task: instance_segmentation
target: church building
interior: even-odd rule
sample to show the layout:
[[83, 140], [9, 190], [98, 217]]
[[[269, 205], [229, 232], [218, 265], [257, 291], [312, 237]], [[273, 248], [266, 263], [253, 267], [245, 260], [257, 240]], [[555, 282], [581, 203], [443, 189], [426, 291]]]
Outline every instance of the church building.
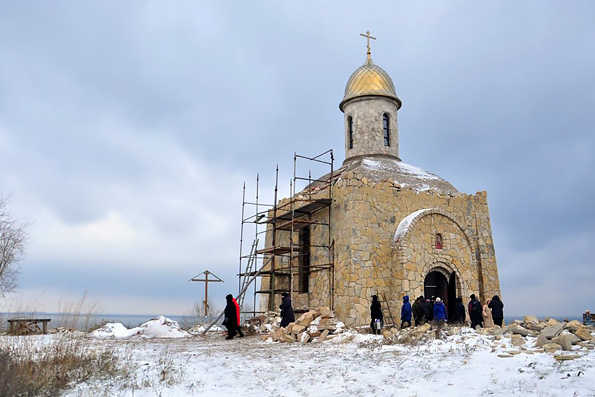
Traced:
[[450, 183], [437, 175], [401, 161], [399, 149], [398, 113], [402, 105], [390, 76], [372, 61], [368, 34], [367, 60], [348, 79], [339, 108], [344, 114], [345, 159], [340, 167], [314, 181], [301, 191], [275, 204], [260, 222], [266, 225], [266, 244], [257, 253], [263, 257], [264, 269], [260, 274], [260, 309], [264, 311], [277, 309], [283, 292], [289, 292], [296, 310], [327, 306], [334, 310], [337, 318], [348, 326], [369, 325], [371, 296], [376, 295], [388, 304], [394, 318], [398, 322], [403, 296], [440, 296], [450, 312], [456, 297], [462, 297], [465, 306], [473, 293], [483, 302], [494, 295], [501, 295], [486, 192], [467, 194], [460, 192]]

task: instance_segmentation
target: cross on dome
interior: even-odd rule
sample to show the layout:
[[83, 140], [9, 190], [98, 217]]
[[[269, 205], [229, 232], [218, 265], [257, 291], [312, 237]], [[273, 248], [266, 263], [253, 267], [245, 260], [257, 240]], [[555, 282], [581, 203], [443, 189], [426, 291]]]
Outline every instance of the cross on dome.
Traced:
[[367, 38], [367, 55], [369, 59], [371, 55], [370, 40], [371, 39], [376, 40], [376, 38], [371, 36], [369, 31], [367, 31], [366, 34], [359, 33], [361, 34], [359, 35]]

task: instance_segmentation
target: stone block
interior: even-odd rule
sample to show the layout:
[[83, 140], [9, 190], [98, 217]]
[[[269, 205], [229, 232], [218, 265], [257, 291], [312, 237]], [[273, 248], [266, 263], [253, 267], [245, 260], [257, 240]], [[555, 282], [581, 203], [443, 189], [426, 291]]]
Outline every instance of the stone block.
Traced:
[[537, 317], [533, 316], [524, 316], [524, 320], [522, 321], [526, 324], [533, 323], [539, 323], [539, 321]]
[[328, 330], [324, 330], [319, 337], [318, 341], [319, 343], [323, 342], [326, 338], [328, 336], [329, 332]]
[[577, 354], [569, 354], [571, 355], [565, 354], [567, 355], [555, 355], [554, 358], [558, 361], [564, 361], [577, 359], [581, 356]]
[[572, 333], [567, 333], [568, 337], [572, 345], [576, 345], [580, 343], [583, 340], [579, 338], [579, 337]]
[[567, 351], [573, 350], [572, 349], [572, 345], [568, 334], [560, 334], [560, 335], [552, 339], [552, 343], [556, 343], [561, 346], [562, 350]]
[[529, 323], [524, 322], [523, 325], [525, 328], [531, 330], [531, 331], [540, 332], [546, 327], [545, 323], [542, 322], [540, 323], [529, 322]]
[[559, 344], [555, 343], [548, 343], [542, 346], [545, 352], [549, 353], [553, 353], [557, 351], [562, 350], [562, 348]]
[[525, 344], [525, 340], [522, 335], [518, 334], [514, 334], [512, 335], [511, 336], [511, 344], [514, 346], [522, 346]]
[[513, 324], [507, 329], [514, 334], [525, 336], [529, 335], [530, 331], [523, 327], [517, 324]]
[[281, 340], [283, 342], [291, 343], [295, 342], [295, 340], [293, 336], [289, 334], [285, 334]]
[[276, 328], [271, 331], [270, 335], [274, 342], [279, 342], [284, 335], [284, 334], [283, 330], [280, 328]]
[[419, 338], [420, 336], [424, 334], [431, 329], [431, 325], [430, 323], [426, 323], [422, 325], [414, 328], [411, 332], [411, 336], [415, 338]]
[[548, 339], [544, 337], [544, 336], [540, 334], [536, 339], [535, 342], [535, 346], [540, 348], [544, 346], [544, 345], [548, 343]]
[[302, 344], [306, 344], [310, 339], [310, 334], [307, 332], [303, 332], [300, 336], [300, 341]]
[[575, 320], [568, 322], [566, 325], [566, 329], [571, 330], [569, 331], [574, 332], [583, 326], [584, 325], [580, 322], [576, 320]]
[[302, 325], [295, 324], [294, 323], [291, 331], [287, 331], [290, 332], [292, 334], [296, 335], [304, 331], [305, 331], [306, 327]]
[[305, 326], [307, 327], [317, 316], [317, 312], [313, 310], [311, 310], [305, 313], [304, 313], [296, 320], [296, 324]]
[[582, 340], [584, 341], [588, 341], [593, 340], [593, 337], [589, 330], [586, 327], [582, 326], [573, 333], [577, 336]]
[[542, 335], [547, 339], [551, 339], [557, 336], [561, 333], [564, 328], [566, 324], [564, 323], [558, 323], [555, 319], [556, 323], [556, 324], [548, 326], [539, 334]]

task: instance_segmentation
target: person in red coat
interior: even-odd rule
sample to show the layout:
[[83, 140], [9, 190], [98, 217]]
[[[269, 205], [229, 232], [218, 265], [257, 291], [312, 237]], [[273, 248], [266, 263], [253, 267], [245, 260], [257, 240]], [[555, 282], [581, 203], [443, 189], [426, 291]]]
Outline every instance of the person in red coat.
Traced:
[[239, 305], [235, 299], [236, 298], [232, 298], [234, 303], [236, 307], [237, 319], [237, 331], [239, 335], [239, 337], [243, 337], [244, 335], [241, 328], [241, 323], [240, 314], [241, 314]]
[[237, 303], [231, 294], [226, 295], [227, 304], [224, 311], [224, 318], [223, 325], [227, 328], [228, 332], [226, 339], [232, 339], [239, 332], [240, 337], [244, 337], [240, 327], [239, 322], [240, 317], [239, 312], [239, 307]]

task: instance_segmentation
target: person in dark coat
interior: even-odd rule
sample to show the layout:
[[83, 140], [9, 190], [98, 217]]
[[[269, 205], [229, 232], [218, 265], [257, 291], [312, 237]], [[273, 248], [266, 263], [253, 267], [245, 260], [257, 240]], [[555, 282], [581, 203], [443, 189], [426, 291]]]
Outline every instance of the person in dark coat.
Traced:
[[452, 315], [449, 317], [451, 318], [450, 322], [453, 323], [463, 324], [465, 321], [465, 308], [461, 297], [457, 297], [453, 306], [452, 311]]
[[383, 326], [383, 315], [380, 302], [379, 301], [377, 295], [372, 295], [372, 303], [370, 307], [371, 317], [371, 324], [370, 324], [373, 334], [380, 334]]
[[424, 320], [424, 314], [422, 306], [420, 303], [423, 298], [424, 297], [417, 297], [415, 301], [412, 306], [412, 313], [414, 321], [415, 326], [418, 326], [422, 324]]
[[430, 301], [426, 299], [422, 296], [420, 296], [420, 305], [423, 311], [424, 315], [423, 323], [432, 321], [433, 317], [433, 314], [431, 305]]
[[489, 308], [492, 309], [492, 317], [495, 325], [502, 327], [503, 323], [503, 309], [504, 305], [502, 301], [500, 299], [498, 295], [493, 296], [493, 297], [488, 305]]
[[226, 297], [227, 303], [224, 312], [224, 318], [223, 325], [227, 328], [228, 332], [226, 339], [233, 339], [236, 333], [237, 329], [237, 316], [236, 305], [234, 302], [233, 296], [229, 293]]
[[279, 307], [281, 311], [281, 320], [280, 327], [287, 327], [291, 322], [295, 322], [295, 318], [292, 306], [291, 304], [291, 300], [288, 293], [284, 292], [282, 295], [282, 302]]
[[471, 299], [468, 305], [468, 309], [471, 321], [471, 328], [475, 329], [477, 325], [483, 326], [482, 307], [481, 303], [477, 300], [475, 294], [471, 294], [470, 299]]
[[403, 303], [401, 311], [401, 329], [406, 328], [411, 326], [411, 322], [412, 312], [411, 305], [409, 301], [409, 297], [410, 296], [406, 295], [403, 298]]

